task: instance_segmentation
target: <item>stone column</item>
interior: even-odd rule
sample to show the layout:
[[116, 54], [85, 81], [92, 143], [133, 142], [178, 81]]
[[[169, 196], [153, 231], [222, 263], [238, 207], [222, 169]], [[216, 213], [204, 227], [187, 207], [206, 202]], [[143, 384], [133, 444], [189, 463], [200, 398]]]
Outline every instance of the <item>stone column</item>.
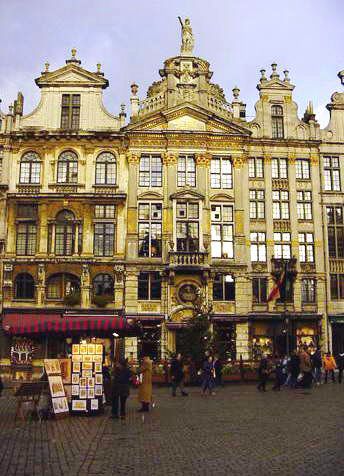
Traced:
[[200, 213], [200, 250], [203, 251], [203, 244], [209, 245], [211, 241], [211, 233], [210, 228], [211, 218], [209, 194], [209, 169], [211, 161], [211, 155], [203, 153], [196, 156], [196, 160], [197, 182], [196, 181], [197, 190], [204, 195], [205, 198], [203, 204], [201, 202]]
[[178, 159], [176, 154], [168, 152], [163, 155], [163, 166], [164, 180], [163, 195], [164, 193], [163, 202], [162, 233], [163, 246], [162, 251], [163, 260], [168, 260], [169, 242], [173, 241], [175, 250], [176, 244], [173, 235], [174, 226], [173, 225], [173, 206], [170, 202], [169, 198], [171, 194], [175, 193], [177, 189], [176, 185], [177, 175], [177, 163]]
[[167, 348], [166, 350], [170, 353], [174, 353], [176, 350], [176, 331], [167, 329], [166, 331], [167, 335], [167, 340], [166, 338], [167, 344]]
[[7, 207], [8, 215], [7, 221], [8, 225], [7, 230], [7, 248], [6, 252], [7, 256], [10, 255], [15, 256], [16, 252], [16, 212], [15, 203], [11, 202], [13, 203], [8, 203]]
[[46, 202], [42, 202], [40, 203], [39, 204], [39, 234], [38, 232], [39, 240], [38, 255], [46, 255], [48, 251], [48, 215], [47, 217], [48, 211], [48, 205]]
[[114, 296], [115, 308], [118, 309], [123, 309], [124, 307], [124, 281], [125, 273], [124, 266], [122, 265], [115, 265], [114, 270], [115, 279], [114, 292]]
[[232, 155], [233, 159], [234, 174], [233, 175], [233, 181], [235, 200], [234, 229], [235, 227], [234, 244], [234, 251], [236, 263], [246, 264], [248, 260], [247, 258], [245, 232], [248, 233], [249, 228], [248, 217], [245, 217], [245, 200], [244, 195], [247, 194], [247, 190], [241, 185], [244, 183], [248, 183], [247, 172], [247, 167], [243, 167], [247, 161], [247, 157], [240, 152]]
[[138, 273], [136, 269], [129, 269], [127, 268], [125, 284], [125, 308], [127, 313], [137, 313], [137, 300], [138, 292], [137, 294], [138, 278]]
[[93, 239], [94, 233], [93, 235], [92, 218], [92, 213], [91, 206], [85, 204], [85, 212], [83, 216], [83, 221], [82, 244], [82, 255], [87, 256], [93, 256]]
[[46, 280], [45, 265], [43, 264], [39, 264], [38, 267], [38, 277], [36, 289], [37, 289], [37, 305], [40, 306], [44, 306], [45, 304], [45, 292], [46, 288], [45, 284]]
[[138, 176], [139, 156], [132, 153], [128, 153], [127, 158], [129, 166], [128, 200], [127, 234], [127, 259], [132, 260], [137, 258], [138, 251], [137, 216], [138, 211], [137, 206], [137, 198]]
[[82, 265], [81, 286], [81, 307], [84, 308], [89, 308], [90, 306], [90, 289], [91, 291], [90, 278], [89, 267], [87, 264], [83, 264], [85, 265]]

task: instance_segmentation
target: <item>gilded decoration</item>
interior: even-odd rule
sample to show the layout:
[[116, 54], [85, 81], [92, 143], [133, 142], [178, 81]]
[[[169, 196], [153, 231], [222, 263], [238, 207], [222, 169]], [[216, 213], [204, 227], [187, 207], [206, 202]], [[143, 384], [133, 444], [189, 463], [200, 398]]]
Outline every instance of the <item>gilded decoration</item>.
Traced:
[[310, 162], [312, 166], [318, 166], [319, 164], [319, 156], [315, 155], [311, 155], [310, 158]]
[[296, 155], [295, 153], [289, 153], [288, 156], [288, 163], [291, 165], [295, 165]]
[[127, 153], [127, 159], [129, 164], [138, 164], [140, 159], [140, 156], [138, 154], [132, 153], [128, 152], [130, 153]]
[[204, 167], [209, 167], [210, 165], [211, 159], [211, 155], [209, 154], [197, 154], [196, 157], [196, 162], [197, 166]]
[[247, 161], [247, 155], [243, 154], [244, 155], [236, 155], [232, 156], [232, 159], [234, 168], [238, 168], [239, 169], [243, 167], [243, 166]]
[[172, 153], [168, 152], [163, 154], [163, 164], [168, 166], [172, 166], [177, 164], [178, 159], [177, 158], [177, 154]]

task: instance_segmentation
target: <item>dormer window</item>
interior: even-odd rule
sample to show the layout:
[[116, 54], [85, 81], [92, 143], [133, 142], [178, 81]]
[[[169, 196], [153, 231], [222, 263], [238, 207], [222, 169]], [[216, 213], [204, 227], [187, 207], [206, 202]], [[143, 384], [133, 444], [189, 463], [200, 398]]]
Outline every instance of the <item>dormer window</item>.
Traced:
[[62, 94], [61, 118], [61, 128], [64, 129], [78, 130], [80, 122], [80, 94]]
[[273, 105], [271, 109], [271, 114], [272, 134], [272, 138], [277, 139], [285, 138], [284, 137], [284, 127], [283, 110], [282, 106], [278, 105]]

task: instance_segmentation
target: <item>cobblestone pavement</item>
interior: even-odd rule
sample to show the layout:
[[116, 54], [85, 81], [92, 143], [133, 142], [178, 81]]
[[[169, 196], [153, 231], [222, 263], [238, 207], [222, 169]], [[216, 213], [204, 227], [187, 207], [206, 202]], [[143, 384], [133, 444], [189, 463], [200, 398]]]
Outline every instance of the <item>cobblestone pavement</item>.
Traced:
[[123, 421], [109, 420], [109, 407], [104, 415], [90, 418], [82, 417], [70, 417], [63, 420], [41, 422], [14, 422], [15, 400], [7, 391], [0, 400], [0, 475], [12, 476], [51, 475], [138, 475], [142, 476], [211, 475], [324, 475], [329, 476], [344, 475], [344, 385], [330, 383], [309, 391], [296, 390], [270, 391], [264, 394], [258, 393], [253, 385], [233, 384], [221, 389], [213, 397], [201, 397], [198, 388], [191, 388], [189, 397], [172, 398], [167, 388], [155, 389], [156, 406], [152, 412], [144, 417], [136, 412], [137, 404], [134, 391], [131, 395], [127, 419]]

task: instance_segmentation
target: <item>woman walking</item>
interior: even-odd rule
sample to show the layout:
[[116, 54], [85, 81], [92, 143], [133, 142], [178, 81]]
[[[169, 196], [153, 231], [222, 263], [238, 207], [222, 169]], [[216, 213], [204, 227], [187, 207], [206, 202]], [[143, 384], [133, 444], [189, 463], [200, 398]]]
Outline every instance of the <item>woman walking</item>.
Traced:
[[336, 368], [336, 362], [334, 358], [329, 351], [328, 351], [324, 357], [324, 361], [325, 379], [325, 384], [327, 384], [328, 376], [329, 372], [331, 375], [331, 377], [334, 384], [336, 381], [334, 371]]
[[141, 376], [141, 382], [139, 386], [138, 399], [141, 403], [141, 408], [137, 411], [142, 412], [148, 412], [152, 399], [152, 362], [149, 357], [150, 356], [145, 356], [142, 363], [141, 367], [139, 371]]
[[112, 386], [112, 411], [111, 418], [119, 418], [118, 412], [120, 409], [120, 418], [124, 419], [126, 415], [126, 402], [129, 395], [130, 389], [131, 372], [128, 366], [127, 360], [121, 360], [116, 366], [114, 370]]
[[202, 395], [206, 395], [205, 394], [208, 389], [209, 394], [214, 395], [215, 395], [214, 391], [213, 390], [215, 386], [215, 369], [214, 365], [213, 358], [212, 356], [209, 356], [207, 360], [204, 362], [203, 369], [202, 391]]

